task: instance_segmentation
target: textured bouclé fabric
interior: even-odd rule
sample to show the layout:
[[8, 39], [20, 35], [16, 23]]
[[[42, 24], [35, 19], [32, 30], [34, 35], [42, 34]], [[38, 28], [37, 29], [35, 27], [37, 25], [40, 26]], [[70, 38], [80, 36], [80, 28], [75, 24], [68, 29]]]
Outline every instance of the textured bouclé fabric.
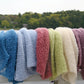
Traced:
[[81, 74], [84, 80], [84, 60], [83, 62], [84, 56], [84, 29], [82, 28], [78, 28], [80, 29], [74, 29], [74, 34], [77, 34], [79, 39], [78, 38], [78, 43], [77, 41], [79, 48], [79, 57], [78, 68], [81, 73]]
[[[68, 81], [70, 84], [75, 84], [75, 81], [77, 76], [77, 57], [78, 57], [78, 54], [76, 54], [77, 50], [76, 48], [77, 48], [76, 40], [75, 40], [75, 37], [74, 35], [73, 32], [71, 33], [71, 30], [65, 27], [64, 28], [59, 27], [59, 28], [56, 28], [57, 31], [60, 33], [61, 36], [62, 36], [62, 41], [63, 41], [63, 47], [64, 48], [63, 51], [64, 51], [64, 55], [66, 60], [66, 63], [67, 63], [67, 69], [68, 69], [68, 72], [63, 74], [62, 77], [64, 80]], [[72, 35], [71, 35], [72, 34]], [[73, 36], [72, 35], [73, 35]], [[72, 37], [71, 36], [72, 36]], [[75, 45], [75, 46], [74, 46]], [[76, 50], [75, 49], [76, 49]]]
[[78, 56], [79, 52], [78, 47], [75, 36], [72, 30], [73, 29], [67, 28], [66, 29], [69, 33], [69, 35], [71, 39], [74, 52], [76, 63], [76, 67], [78, 63]]
[[[17, 81], [21, 81], [25, 80], [29, 77], [34, 74], [38, 74], [36, 72], [36, 67], [35, 69], [36, 65], [36, 52], [35, 54], [36, 50], [35, 52], [36, 44], [37, 33], [33, 30], [28, 30], [25, 28], [20, 29], [17, 33], [18, 37], [18, 44], [17, 59], [16, 69], [15, 80]], [[30, 35], [31, 33], [31, 37]]]
[[50, 43], [50, 50], [51, 62], [52, 76], [50, 79], [51, 80], [56, 80], [56, 78], [66, 72], [67, 72], [67, 67], [64, 55], [63, 51], [63, 47], [61, 35], [55, 30], [51, 29], [49, 29]]
[[[37, 61], [36, 58], [36, 46], [37, 36], [37, 32], [34, 30], [28, 30], [28, 34], [30, 35], [31, 42], [30, 46], [32, 47], [32, 50], [28, 49], [30, 50], [29, 54], [27, 58], [28, 58], [27, 63], [27, 68], [30, 69], [36, 68]], [[32, 53], [32, 54], [31, 55], [31, 53]]]
[[37, 62], [37, 66], [36, 71], [41, 75], [42, 79], [45, 79], [51, 77], [52, 74], [51, 73], [50, 58], [49, 57], [49, 42], [50, 44], [49, 39], [49, 34], [48, 29], [44, 28], [38, 28], [36, 29], [37, 33], [37, 37], [36, 50]]
[[7, 78], [9, 81], [10, 82], [16, 83], [15, 82], [14, 78], [15, 70], [16, 60], [17, 46], [17, 42], [18, 40], [16, 32], [12, 29], [10, 30], [9, 30], [6, 32], [0, 32], [0, 74]]
[[72, 30], [75, 36], [78, 47], [79, 52], [78, 56], [79, 54], [78, 59], [78, 64], [77, 65], [78, 71], [80, 71], [82, 62], [82, 52], [80, 40], [80, 35], [78, 35], [82, 32], [78, 29], [74, 29]]

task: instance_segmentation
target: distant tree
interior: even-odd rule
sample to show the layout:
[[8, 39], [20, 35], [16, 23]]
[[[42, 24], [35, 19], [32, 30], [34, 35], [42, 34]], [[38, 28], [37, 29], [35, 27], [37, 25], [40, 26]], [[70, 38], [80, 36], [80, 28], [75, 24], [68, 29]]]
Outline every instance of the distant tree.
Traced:
[[9, 27], [9, 22], [7, 20], [3, 20], [1, 23], [2, 27], [7, 28], [5, 27]]
[[38, 27], [39, 27], [39, 20], [34, 18], [31, 18], [28, 22], [29, 26], [28, 24], [28, 28], [33, 28], [34, 29]]
[[18, 15], [4, 15], [0, 14], [0, 27], [4, 28], [8, 27], [13, 28], [19, 28], [23, 27], [23, 24], [28, 24], [28, 28], [30, 29], [34, 29], [38, 27], [44, 27], [51, 28], [49, 27], [55, 28], [60, 26], [63, 27], [67, 27], [65, 26], [69, 27], [74, 28], [84, 27], [84, 11], [74, 10], [70, 10], [66, 11], [60, 11], [52, 13], [53, 12], [45, 12], [41, 14], [41, 13], [26, 12], [23, 14], [19, 13]]
[[38, 13], [34, 13], [33, 15], [32, 13], [32, 18], [40, 18], [41, 16], [42, 15]]
[[18, 16], [21, 17], [21, 13], [19, 13]]

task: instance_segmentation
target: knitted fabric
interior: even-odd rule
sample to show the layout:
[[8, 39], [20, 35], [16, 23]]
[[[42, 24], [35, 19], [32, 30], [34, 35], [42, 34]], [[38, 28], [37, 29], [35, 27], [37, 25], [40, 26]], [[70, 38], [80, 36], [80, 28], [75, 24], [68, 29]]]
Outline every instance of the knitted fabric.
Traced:
[[79, 68], [80, 70], [81, 68], [81, 74], [84, 80], [84, 60], [83, 62], [84, 56], [84, 29], [80, 28], [76, 30], [75, 30], [78, 34], [79, 35], [80, 43], [80, 47], [79, 47], [81, 52], [79, 52], [80, 54], [79, 53], [80, 57], [80, 58], [79, 62], [80, 60], [79, 64], [81, 61], [81, 64]]
[[18, 41], [16, 33], [13, 29], [10, 30], [5, 33], [3, 32], [0, 33], [0, 75], [3, 75], [5, 77], [11, 82], [15, 83], [14, 78], [15, 70], [16, 60], [17, 46], [17, 39]]
[[56, 31], [52, 29], [49, 29], [50, 43], [50, 47], [51, 61], [52, 74], [52, 78], [51, 76], [50, 80], [54, 80], [59, 76], [66, 72], [67, 72], [67, 67], [66, 63], [63, 52], [63, 47], [61, 35]]
[[30, 51], [28, 56], [27, 59], [28, 57], [27, 62], [27, 68], [30, 69], [37, 67], [36, 66], [36, 61], [37, 63], [36, 56], [36, 46], [37, 36], [37, 32], [34, 30], [28, 30], [28, 34], [30, 35], [31, 42], [30, 46], [32, 47], [32, 52], [29, 48], [29, 52]]
[[52, 75], [50, 79], [52, 78], [53, 81], [56, 77], [55, 78], [56, 74], [56, 70], [55, 59], [54, 47], [55, 43], [54, 39], [55, 41], [55, 31], [52, 29], [48, 29], [49, 33], [50, 46], [50, 52], [51, 64]]
[[[73, 44], [77, 45], [75, 44], [76, 42], [74, 42], [75, 40], [74, 37], [71, 38], [70, 30], [67, 29], [67, 28], [60, 28], [60, 27], [59, 28], [56, 28], [57, 31], [60, 33], [61, 36], [62, 36], [62, 41], [63, 41], [64, 56], [65, 56], [65, 59], [67, 64], [67, 69], [68, 69], [68, 72], [63, 74], [62, 76], [64, 80], [68, 81], [70, 84], [74, 84], [77, 76], [77, 68], [76, 65], [77, 65], [77, 59], [76, 59], [77, 57], [75, 53], [76, 51], [74, 51], [74, 45]], [[74, 39], [74, 41], [72, 39]], [[74, 42], [74, 43], [73, 43]], [[77, 49], [76, 50], [77, 50]]]
[[72, 30], [75, 36], [78, 47], [79, 53], [78, 59], [78, 63], [77, 66], [79, 72], [81, 70], [82, 58], [82, 52], [80, 40], [80, 35], [81, 31], [78, 29], [74, 29]]
[[0, 74], [3, 69], [4, 71], [4, 67], [6, 67], [6, 65], [8, 62], [10, 56], [8, 54], [5, 47], [5, 40], [4, 35], [5, 37], [4, 32], [5, 31], [0, 32]]
[[75, 36], [72, 30], [73, 29], [67, 28], [66, 28], [69, 33], [72, 43], [72, 44], [74, 51], [76, 62], [77, 65], [78, 63], [78, 53], [79, 55], [78, 47]]
[[[36, 72], [35, 68], [34, 69], [32, 67], [36, 67], [36, 59], [35, 55], [36, 56], [35, 51], [35, 44], [36, 43], [34, 43], [33, 42], [32, 44], [31, 37], [34, 36], [32, 39], [33, 41], [34, 39], [34, 42], [35, 42], [36, 38], [35, 40], [36, 37], [37, 39], [36, 34], [37, 33], [31, 32], [34, 34], [30, 37], [29, 32], [29, 30], [28, 32], [26, 28], [24, 28], [20, 29], [17, 33], [18, 37], [18, 45], [17, 60], [16, 69], [15, 80], [20, 81], [22, 81], [26, 79], [32, 75], [37, 73]], [[28, 60], [31, 58], [31, 61]], [[33, 47], [33, 43], [34, 44], [34, 45]], [[31, 67], [32, 69], [30, 69]], [[31, 64], [28, 64], [29, 63]], [[31, 66], [28, 66], [29, 65]]]
[[50, 58], [49, 57], [49, 34], [48, 29], [44, 28], [38, 28], [36, 29], [37, 33], [37, 43], [36, 48], [37, 62], [37, 70], [36, 71], [41, 75], [42, 79], [45, 79], [51, 77], [52, 74], [51, 73]]

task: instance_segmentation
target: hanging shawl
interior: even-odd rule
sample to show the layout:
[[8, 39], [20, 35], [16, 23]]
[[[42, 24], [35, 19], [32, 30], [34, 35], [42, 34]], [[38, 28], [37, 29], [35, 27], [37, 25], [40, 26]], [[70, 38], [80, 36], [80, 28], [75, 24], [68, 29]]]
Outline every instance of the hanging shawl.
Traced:
[[49, 29], [50, 43], [50, 48], [51, 62], [52, 76], [50, 79], [50, 80], [54, 80], [59, 76], [66, 72], [67, 72], [67, 67], [66, 63], [63, 52], [63, 48], [61, 35], [56, 31], [52, 29]]
[[7, 78], [9, 81], [15, 83], [14, 78], [15, 70], [16, 60], [17, 46], [17, 39], [18, 41], [16, 33], [13, 29], [10, 30], [5, 33], [4, 32], [0, 32], [0, 74]]
[[84, 59], [83, 61], [84, 57], [84, 29], [80, 28], [81, 33], [80, 34], [80, 40], [82, 51], [82, 57], [81, 70], [81, 74], [83, 78], [84, 81]]
[[41, 75], [42, 79], [45, 79], [51, 77], [52, 74], [51, 73], [50, 61], [49, 54], [49, 36], [48, 29], [44, 28], [38, 28], [36, 29], [37, 33], [37, 43], [36, 48], [37, 62], [37, 72]]
[[78, 37], [77, 41], [79, 48], [79, 57], [78, 68], [80, 71], [83, 78], [84, 80], [84, 59], [83, 61], [84, 57], [84, 48], [83, 50], [84, 46], [84, 29], [80, 28], [79, 29], [75, 29], [73, 30], [75, 35], [77, 35], [77, 39]]
[[78, 53], [79, 55], [78, 47], [74, 33], [73, 33], [72, 29], [68, 28], [66, 28], [69, 33], [72, 43], [75, 56], [76, 63], [76, 67], [78, 63]]
[[81, 32], [80, 29], [73, 29], [73, 32], [75, 36], [78, 47], [79, 51], [78, 61], [78, 65], [77, 66], [79, 72], [81, 70], [82, 58], [82, 50], [80, 40], [80, 36]]
[[31, 70], [36, 68], [36, 61], [37, 63], [36, 56], [36, 46], [37, 36], [37, 32], [34, 30], [29, 30], [28, 32], [30, 36], [31, 42], [30, 46], [32, 47], [32, 52], [29, 47], [30, 52], [28, 53], [29, 55], [27, 57], [27, 68]]
[[[27, 31], [27, 29], [25, 28], [20, 29], [17, 33], [18, 37], [18, 45], [17, 58], [16, 71], [15, 76], [15, 80], [20, 81], [22, 81], [26, 79], [31, 76], [31, 75], [36, 74], [36, 68], [35, 70], [36, 64], [36, 50], [35, 52], [36, 44], [36, 40], [37, 36], [36, 31], [32, 30]], [[31, 37], [30, 35], [31, 33]]]
[[[69, 83], [74, 84], [77, 76], [77, 57], [78, 57], [78, 55], [76, 55], [76, 52], [77, 52], [77, 44], [76, 43], [75, 37], [72, 31], [72, 33], [70, 29], [67, 29], [67, 28], [58, 28], [56, 29], [60, 34], [62, 36], [63, 46], [64, 47], [64, 56], [65, 56], [66, 62], [67, 63], [68, 72], [62, 75], [63, 79], [69, 82]], [[75, 51], [76, 48], [76, 51]], [[71, 35], [72, 34], [72, 35]], [[74, 43], [73, 43], [74, 42]], [[74, 45], [75, 45], [75, 46]]]

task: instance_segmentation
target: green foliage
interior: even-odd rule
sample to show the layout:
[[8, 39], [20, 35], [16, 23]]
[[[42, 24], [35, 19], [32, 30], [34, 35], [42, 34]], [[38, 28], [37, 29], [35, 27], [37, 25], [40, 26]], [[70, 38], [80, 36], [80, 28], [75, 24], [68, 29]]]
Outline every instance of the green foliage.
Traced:
[[80, 27], [84, 27], [84, 11], [75, 10], [72, 10], [68, 11], [64, 11], [52, 13], [53, 12], [44, 12], [43, 14], [30, 12], [27, 12], [23, 14], [18, 13], [20, 14], [16, 15], [0, 15], [0, 27], [2, 28], [6, 27], [13, 28], [19, 28], [23, 27], [23, 24], [28, 24], [28, 29], [34, 29], [38, 27], [43, 27], [52, 28], [61, 27], [59, 26], [64, 27], [64, 26], [67, 27], [76, 28]]
[[7, 20], [3, 20], [1, 23], [2, 27], [9, 27], [9, 22]]
[[29, 27], [28, 25], [28, 29], [33, 28], [34, 29], [39, 26], [39, 22], [38, 19], [34, 18], [32, 18], [28, 21]]

